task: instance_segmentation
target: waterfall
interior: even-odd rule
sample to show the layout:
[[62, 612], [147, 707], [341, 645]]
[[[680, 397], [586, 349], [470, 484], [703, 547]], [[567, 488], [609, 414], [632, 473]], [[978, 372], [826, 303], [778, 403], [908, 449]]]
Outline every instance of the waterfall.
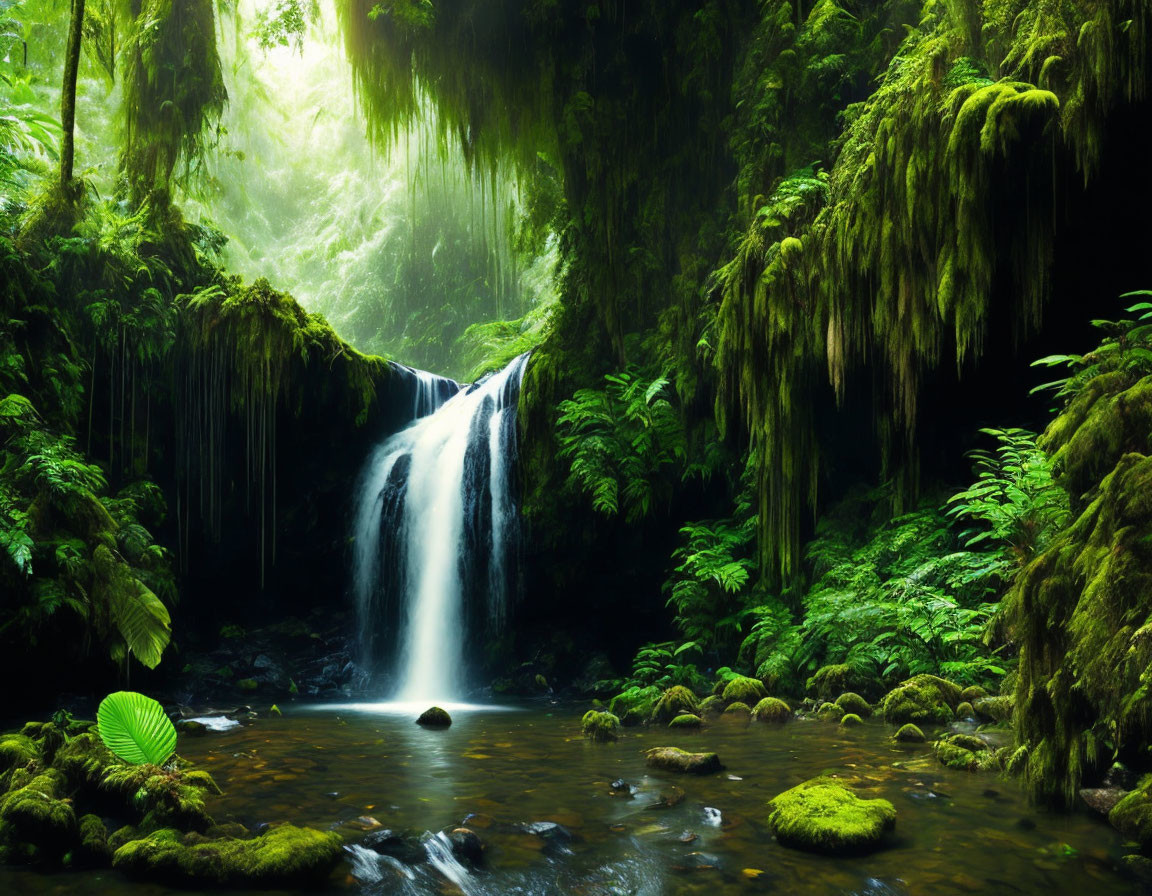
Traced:
[[403, 701], [446, 700], [462, 696], [468, 637], [499, 628], [505, 619], [514, 582], [518, 521], [512, 473], [517, 451], [516, 406], [527, 355], [522, 355], [498, 373], [468, 387], [412, 368], [399, 368], [414, 378], [413, 423], [378, 446], [367, 462], [359, 480], [355, 529], [353, 585], [356, 596], [363, 658], [369, 665], [391, 656], [399, 685], [394, 697]]

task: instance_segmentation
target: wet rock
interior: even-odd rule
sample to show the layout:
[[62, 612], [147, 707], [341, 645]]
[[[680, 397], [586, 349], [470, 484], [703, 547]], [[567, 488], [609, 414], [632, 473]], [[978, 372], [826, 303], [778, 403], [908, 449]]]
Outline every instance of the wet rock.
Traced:
[[839, 723], [841, 727], [854, 727], [862, 725], [863, 721], [860, 716], [854, 713], [848, 713], [841, 718]]
[[420, 715], [416, 723], [424, 727], [431, 728], [447, 728], [452, 724], [452, 720], [448, 712], [437, 706], [433, 706]]
[[977, 717], [983, 719], [994, 722], [1006, 722], [1011, 720], [1014, 710], [1015, 703], [1013, 698], [1009, 696], [999, 696], [997, 697], [983, 697], [972, 702], [973, 709]]
[[703, 852], [692, 852], [675, 860], [672, 865], [673, 869], [679, 872], [692, 872], [715, 871], [720, 869], [720, 859], [716, 855]]
[[1146, 775], [1136, 789], [1132, 790], [1119, 800], [1109, 813], [1109, 822], [1124, 835], [1140, 843], [1142, 850], [1152, 849], [1152, 775]]
[[695, 694], [687, 688], [682, 686], [674, 686], [664, 691], [653, 708], [652, 719], [657, 722], [666, 724], [685, 714], [695, 714], [698, 710], [698, 701]]
[[956, 709], [956, 715], [957, 719], [967, 720], [975, 718], [975, 711], [973, 705], [968, 702], [961, 702]]
[[174, 724], [178, 732], [185, 735], [197, 737], [205, 735], [209, 728], [202, 722], [192, 719], [181, 719]]
[[712, 714], [718, 714], [722, 712], [724, 708], [724, 703], [723, 698], [718, 695], [712, 695], [699, 702], [698, 710], [701, 715]]
[[701, 717], [687, 713], [677, 716], [668, 723], [668, 727], [672, 729], [690, 730], [695, 729], [699, 729], [704, 725]]
[[747, 722], [751, 717], [751, 707], [747, 704], [739, 701], [729, 704], [723, 711], [722, 716], [727, 719]]
[[889, 801], [881, 799], [863, 799], [832, 778], [818, 777], [797, 786], [775, 797], [768, 805], [768, 821], [782, 845], [832, 854], [866, 853], [878, 847], [885, 833], [893, 829], [896, 821], [896, 810]]
[[690, 753], [674, 747], [657, 747], [645, 751], [646, 761], [649, 767], [667, 771], [702, 775], [721, 771], [723, 767], [716, 753]]
[[473, 868], [478, 867], [483, 864], [485, 846], [478, 834], [466, 827], [460, 827], [452, 830], [447, 836], [451, 844], [453, 853], [459, 861]]
[[387, 829], [371, 832], [360, 841], [361, 846], [378, 854], [388, 856], [405, 864], [412, 865], [424, 862], [427, 857], [426, 851], [419, 838], [415, 833], [403, 833]]
[[623, 779], [617, 779], [610, 783], [610, 790], [613, 795], [632, 797], [632, 787]]
[[685, 792], [681, 788], [673, 786], [669, 790], [661, 791], [653, 800], [649, 802], [645, 808], [656, 810], [661, 810], [673, 808], [683, 802], [686, 796]]
[[757, 679], [741, 676], [736, 676], [725, 684], [722, 694], [723, 701], [729, 704], [737, 702], [751, 706], [768, 696], [766, 689], [763, 683]]
[[830, 721], [839, 722], [845, 714], [845, 709], [834, 703], [826, 702], [819, 707], [816, 713], [817, 718], [826, 721]]
[[1138, 854], [1124, 856], [1121, 860], [1121, 866], [1126, 874], [1146, 892], [1152, 890], [1152, 859]]
[[951, 734], [938, 740], [934, 745], [933, 750], [935, 756], [944, 766], [957, 770], [976, 771], [986, 766], [990, 758], [987, 744], [978, 737], [965, 734]]
[[1126, 791], [1118, 787], [1105, 787], [1103, 788], [1084, 788], [1079, 791], [1079, 796], [1090, 809], [1106, 817], [1125, 795]]

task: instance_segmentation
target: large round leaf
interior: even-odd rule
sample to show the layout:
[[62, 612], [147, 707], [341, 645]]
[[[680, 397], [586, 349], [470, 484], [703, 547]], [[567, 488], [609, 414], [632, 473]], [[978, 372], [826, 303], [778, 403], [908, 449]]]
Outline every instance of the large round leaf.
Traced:
[[130, 764], [138, 765], [148, 763], [162, 765], [174, 752], [178, 733], [158, 702], [138, 692], [122, 691], [110, 694], [100, 704], [97, 711], [98, 732], [105, 745], [116, 755]]

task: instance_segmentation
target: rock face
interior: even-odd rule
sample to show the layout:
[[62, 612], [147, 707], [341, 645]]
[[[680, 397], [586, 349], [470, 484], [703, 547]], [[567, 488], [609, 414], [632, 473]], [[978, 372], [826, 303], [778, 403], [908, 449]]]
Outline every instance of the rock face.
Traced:
[[448, 712], [438, 706], [433, 706], [420, 715], [416, 723], [424, 727], [431, 728], [447, 728], [452, 724], [452, 720]]
[[861, 798], [833, 779], [819, 776], [776, 796], [768, 805], [769, 811], [768, 822], [780, 842], [786, 846], [832, 854], [851, 854], [871, 851], [879, 845], [885, 833], [893, 829], [896, 821], [896, 810], [888, 800]]
[[791, 708], [782, 700], [770, 697], [766, 697], [755, 705], [752, 711], [752, 719], [762, 722], [779, 723], [789, 721], [792, 717]]
[[619, 720], [613, 713], [590, 710], [582, 717], [582, 732], [585, 737], [596, 742], [604, 742], [615, 741], [618, 737], [621, 725]]
[[883, 703], [884, 720], [891, 724], [914, 723], [918, 724], [929, 723], [944, 724], [954, 719], [956, 708], [960, 702], [961, 689], [956, 685], [936, 676], [921, 674], [907, 680], [888, 694]]
[[645, 751], [648, 766], [662, 770], [683, 773], [702, 775], [721, 771], [723, 767], [716, 753], [690, 753], [674, 747], [658, 747]]

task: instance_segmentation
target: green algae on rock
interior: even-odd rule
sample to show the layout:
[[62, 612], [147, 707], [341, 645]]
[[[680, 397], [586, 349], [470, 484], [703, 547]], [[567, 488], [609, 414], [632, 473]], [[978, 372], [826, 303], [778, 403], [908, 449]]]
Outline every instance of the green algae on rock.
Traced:
[[722, 693], [723, 700], [727, 703], [739, 702], [751, 706], [768, 696], [767, 691], [763, 683], [757, 679], [741, 676], [734, 676], [724, 687]]
[[854, 713], [847, 713], [840, 719], [839, 723], [841, 727], [855, 727], [863, 724], [863, 719], [858, 715]]
[[933, 747], [934, 756], [944, 765], [955, 770], [975, 771], [986, 766], [992, 756], [986, 742], [975, 736], [958, 733], [945, 736], [937, 741]]
[[840, 721], [845, 714], [845, 709], [835, 703], [825, 702], [816, 711], [816, 717], [824, 721]]
[[689, 713], [685, 713], [675, 717], [672, 721], [669, 722], [667, 727], [673, 729], [687, 730], [698, 729], [704, 725], [703, 721], [699, 716]]
[[307, 886], [322, 882], [332, 870], [341, 856], [342, 842], [339, 834], [283, 824], [249, 840], [230, 837], [208, 839], [195, 834], [184, 834], [172, 829], [161, 829], [141, 839], [131, 840], [116, 850], [112, 860], [113, 867], [131, 876], [179, 885], [256, 887]]
[[582, 733], [584, 737], [596, 742], [605, 742], [617, 740], [620, 729], [620, 721], [613, 713], [594, 710], [590, 710], [583, 716], [581, 724]]
[[723, 767], [716, 753], [692, 753], [673, 747], [657, 747], [645, 751], [646, 761], [650, 767], [666, 771], [700, 775], [709, 774], [721, 771]]
[[682, 686], [673, 686], [664, 691], [653, 709], [652, 718], [655, 722], [666, 723], [685, 713], [695, 713], [699, 707], [699, 703], [695, 694], [687, 688]]
[[840, 707], [847, 713], [852, 713], [864, 718], [869, 717], [872, 713], [872, 707], [865, 699], [858, 694], [850, 691], [842, 694], [835, 700], [835, 704]]
[[897, 730], [893, 736], [896, 741], [903, 743], [924, 743], [926, 738], [921, 729], [913, 723], [907, 723]]
[[768, 822], [782, 845], [832, 854], [850, 854], [870, 851], [879, 846], [884, 834], [895, 827], [896, 810], [889, 801], [881, 799], [863, 799], [833, 778], [819, 777], [803, 783], [777, 796], [768, 803]]

